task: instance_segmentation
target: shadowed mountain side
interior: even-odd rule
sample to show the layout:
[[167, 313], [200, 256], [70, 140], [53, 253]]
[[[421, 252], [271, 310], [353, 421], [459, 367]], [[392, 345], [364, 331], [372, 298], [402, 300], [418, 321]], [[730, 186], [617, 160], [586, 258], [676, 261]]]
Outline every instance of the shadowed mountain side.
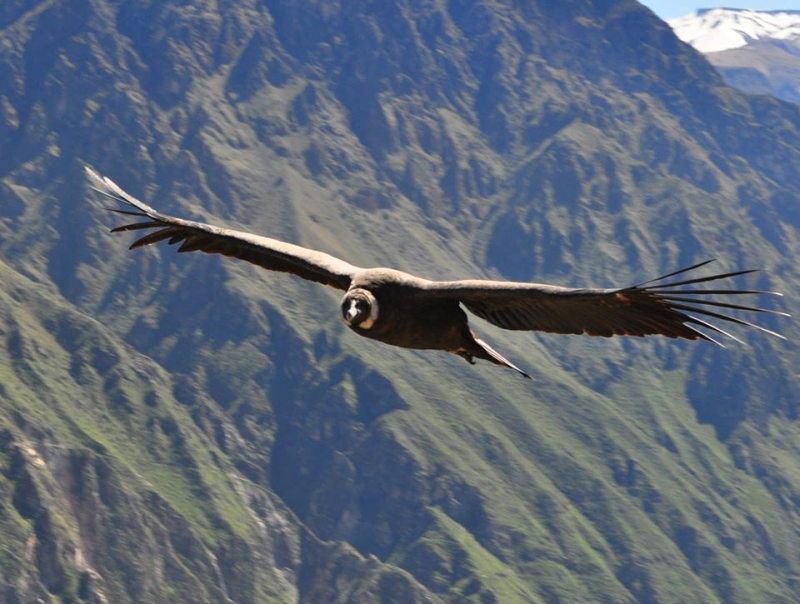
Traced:
[[0, 248], [3, 261], [0, 433], [1, 588], [6, 599], [117, 601], [288, 601], [793, 601], [800, 567], [797, 327], [789, 320], [763, 323], [789, 337], [789, 342], [736, 331], [748, 344], [719, 350], [703, 343], [560, 337], [502, 332], [478, 320], [475, 327], [537, 378], [533, 384], [437, 354], [397, 350], [352, 336], [338, 321], [338, 293], [226, 260], [150, 248], [131, 253], [106, 231], [117, 224], [85, 187], [83, 164], [95, 166], [141, 198], [172, 214], [236, 227], [323, 250], [361, 266], [390, 265], [435, 279], [510, 278], [577, 286], [634, 283], [716, 255], [725, 269], [765, 267], [739, 285], [783, 292], [788, 313], [798, 296], [800, 111], [774, 99], [749, 97], [727, 87], [709, 64], [637, 2], [399, 2], [128, 2], [67, 0], [7, 3], [0, 11]]

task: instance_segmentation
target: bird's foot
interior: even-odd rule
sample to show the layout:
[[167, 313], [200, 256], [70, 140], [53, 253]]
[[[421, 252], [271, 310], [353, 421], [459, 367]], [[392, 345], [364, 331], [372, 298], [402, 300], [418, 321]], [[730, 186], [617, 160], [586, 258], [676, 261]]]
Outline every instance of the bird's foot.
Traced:
[[458, 349], [453, 352], [463, 358], [472, 365], [475, 365], [476, 363], [473, 356], [464, 349]]

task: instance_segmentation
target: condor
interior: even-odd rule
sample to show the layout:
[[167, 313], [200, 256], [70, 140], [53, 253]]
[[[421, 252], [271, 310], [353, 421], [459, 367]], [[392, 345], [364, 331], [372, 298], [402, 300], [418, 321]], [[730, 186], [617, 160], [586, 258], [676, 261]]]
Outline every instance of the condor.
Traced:
[[135, 209], [114, 211], [142, 220], [115, 228], [112, 232], [150, 230], [129, 247], [134, 249], [166, 240], [170, 244], [180, 244], [179, 252], [198, 251], [216, 253], [250, 262], [268, 270], [287, 272], [344, 291], [340, 309], [344, 323], [359, 335], [404, 348], [441, 350], [459, 355], [474, 365], [476, 357], [514, 370], [526, 377], [531, 377], [492, 348], [471, 330], [465, 310], [503, 329], [600, 336], [642, 336], [655, 335], [719, 343], [710, 333], [738, 339], [705, 319], [725, 321], [754, 328], [782, 338], [778, 333], [711, 309], [730, 309], [789, 316], [782, 312], [704, 298], [711, 295], [781, 294], [754, 290], [693, 288], [697, 284], [717, 281], [753, 272], [744, 270], [668, 282], [663, 281], [709, 264], [710, 260], [637, 285], [621, 288], [570, 288], [544, 284], [483, 280], [431, 281], [390, 268], [360, 268], [328, 254], [270, 238], [164, 215], [128, 194], [109, 179], [86, 168], [94, 190]]

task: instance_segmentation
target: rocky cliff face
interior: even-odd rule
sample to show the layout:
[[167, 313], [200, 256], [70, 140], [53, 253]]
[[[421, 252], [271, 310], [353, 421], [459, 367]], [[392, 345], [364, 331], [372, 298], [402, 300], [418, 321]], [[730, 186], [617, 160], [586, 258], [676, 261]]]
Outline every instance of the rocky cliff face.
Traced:
[[[91, 164], [164, 211], [245, 228], [329, 251], [361, 265], [390, 264], [434, 278], [486, 275], [578, 285], [634, 282], [715, 254], [729, 267], [761, 265], [771, 269], [746, 284], [797, 296], [797, 251], [800, 112], [775, 100], [745, 98], [723, 84], [710, 65], [677, 41], [665, 24], [633, 2], [332, 2], [134, 2], [64, 0], [6, 3], [0, 10], [0, 167], [0, 336], [0, 512], [2, 589], [6, 601], [186, 602], [351, 601], [792, 601], [800, 556], [794, 519], [797, 505], [797, 346], [749, 333], [750, 348], [538, 337], [475, 326], [539, 379], [533, 386], [495, 368], [358, 341], [339, 324], [336, 292], [216, 258], [175, 255], [169, 248], [127, 253], [125, 238], [106, 234], [114, 219], [84, 187], [82, 164]], [[762, 321], [792, 337], [796, 327]]]

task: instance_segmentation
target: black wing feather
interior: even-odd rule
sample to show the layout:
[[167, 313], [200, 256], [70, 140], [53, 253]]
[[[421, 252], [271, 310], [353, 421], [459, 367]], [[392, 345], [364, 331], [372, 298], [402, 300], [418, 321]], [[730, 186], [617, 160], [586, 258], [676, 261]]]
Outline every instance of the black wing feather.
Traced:
[[748, 311], [786, 316], [783, 312], [724, 301], [710, 300], [693, 297], [700, 295], [720, 295], [733, 296], [754, 294], [781, 295], [777, 293], [740, 289], [680, 289], [684, 286], [727, 279], [755, 272], [744, 270], [715, 274], [667, 283], [663, 280], [709, 265], [709, 260], [631, 287], [614, 289], [587, 288], [577, 289], [540, 284], [475, 280], [431, 283], [426, 289], [426, 295], [439, 298], [445, 297], [457, 300], [475, 315], [505, 329], [539, 331], [568, 334], [582, 334], [608, 337], [618, 335], [643, 336], [658, 334], [673, 338], [700, 339], [720, 343], [698, 327], [738, 340], [726, 331], [700, 317], [724, 321], [758, 329], [778, 337], [783, 336], [756, 324], [712, 310], [708, 307], [738, 311]]

